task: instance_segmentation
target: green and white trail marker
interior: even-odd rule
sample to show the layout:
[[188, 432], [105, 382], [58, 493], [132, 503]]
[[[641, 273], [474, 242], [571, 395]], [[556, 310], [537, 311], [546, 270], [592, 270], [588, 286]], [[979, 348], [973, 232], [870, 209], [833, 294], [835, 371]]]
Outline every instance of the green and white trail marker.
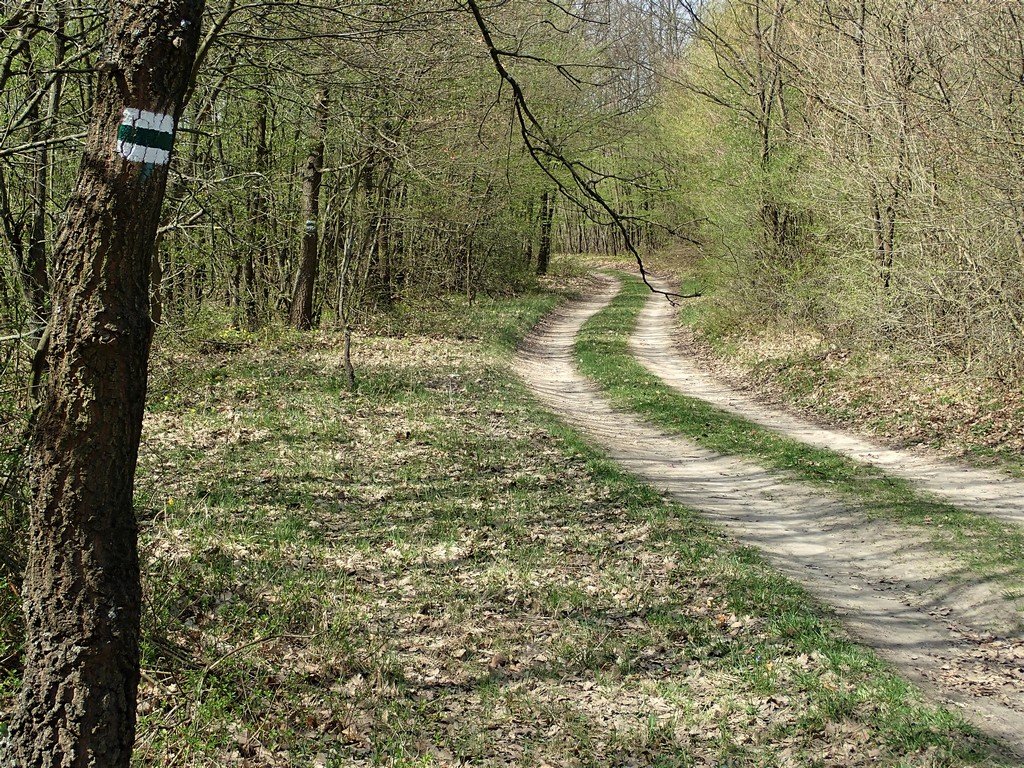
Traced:
[[170, 153], [173, 143], [175, 126], [172, 116], [134, 108], [125, 108], [117, 139], [117, 152], [129, 162], [142, 163], [148, 165], [166, 165], [169, 161]]

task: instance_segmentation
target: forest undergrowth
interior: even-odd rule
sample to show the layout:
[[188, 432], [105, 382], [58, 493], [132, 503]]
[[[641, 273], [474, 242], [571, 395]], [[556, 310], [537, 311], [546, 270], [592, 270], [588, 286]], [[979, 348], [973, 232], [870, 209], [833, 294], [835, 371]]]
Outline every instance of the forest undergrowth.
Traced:
[[[699, 518], [623, 473], [533, 404], [507, 366], [513, 344], [557, 298], [550, 293], [509, 300], [450, 301], [441, 307], [395, 317], [355, 340], [360, 389], [348, 392], [337, 339], [333, 335], [231, 334], [203, 340], [161, 339], [157, 349], [141, 457], [137, 504], [142, 524], [146, 603], [138, 766], [538, 765], [779, 766], [947, 766], [1003, 764], [957, 716], [930, 707], [871, 653], [851, 643], [821, 608], [748, 549], [736, 546]], [[0, 712], [12, 706], [13, 677], [0, 686]]]

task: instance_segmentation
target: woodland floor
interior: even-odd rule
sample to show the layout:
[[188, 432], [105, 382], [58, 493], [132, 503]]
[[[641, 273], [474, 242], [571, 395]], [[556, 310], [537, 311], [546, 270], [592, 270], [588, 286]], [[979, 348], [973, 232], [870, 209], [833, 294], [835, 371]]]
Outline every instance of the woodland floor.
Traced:
[[[158, 342], [139, 475], [146, 602], [138, 766], [664, 766], [912, 766], [1017, 765], [963, 718], [962, 708], [938, 708], [869, 649], [851, 639], [831, 611], [720, 527], [625, 472], [571, 426], [548, 415], [512, 373], [512, 347], [559, 297], [552, 292], [506, 301], [461, 302], [399, 315], [356, 339], [359, 391], [346, 391], [337, 338], [203, 333]], [[17, 682], [0, 679], [0, 723]], [[576, 390], [566, 386], [554, 399], [567, 400]]]

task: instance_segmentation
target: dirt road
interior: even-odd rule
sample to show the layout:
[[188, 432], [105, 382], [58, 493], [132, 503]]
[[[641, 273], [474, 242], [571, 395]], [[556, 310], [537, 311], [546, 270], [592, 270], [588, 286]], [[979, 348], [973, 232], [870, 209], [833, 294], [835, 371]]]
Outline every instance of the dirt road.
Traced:
[[566, 305], [543, 321], [526, 340], [515, 362], [519, 373], [543, 404], [596, 442], [617, 462], [725, 527], [735, 539], [763, 550], [776, 566], [834, 608], [852, 634], [875, 649], [937, 700], [957, 707], [974, 723], [1024, 757], [1024, 670], [1024, 642], [1008, 634], [1018, 621], [1017, 611], [1002, 598], [1000, 586], [977, 581], [957, 563], [931, 550], [921, 535], [910, 529], [873, 520], [812, 488], [777, 476], [752, 462], [707, 451], [679, 437], [668, 436], [634, 416], [614, 410], [594, 386], [580, 375], [573, 364], [573, 343], [582, 325], [612, 299], [619, 287], [614, 280], [600, 276], [589, 299]]
[[908, 480], [919, 488], [964, 509], [978, 512], [1024, 526], [1024, 481], [996, 473], [955, 464], [907, 450], [893, 449], [847, 432], [820, 427], [790, 413], [768, 407], [701, 370], [692, 359], [681, 353], [675, 342], [674, 307], [660, 295], [652, 294], [640, 316], [630, 346], [635, 356], [646, 368], [683, 394], [700, 399], [755, 423], [804, 443], [844, 454], [860, 462], [875, 465], [889, 474]]

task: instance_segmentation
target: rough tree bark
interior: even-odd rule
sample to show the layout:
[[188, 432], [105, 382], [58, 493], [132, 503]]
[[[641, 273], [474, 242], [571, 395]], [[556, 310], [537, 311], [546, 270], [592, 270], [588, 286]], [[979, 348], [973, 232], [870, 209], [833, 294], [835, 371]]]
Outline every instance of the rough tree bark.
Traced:
[[318, 238], [320, 193], [322, 180], [328, 110], [328, 94], [326, 89], [320, 89], [317, 94], [315, 104], [316, 123], [305, 169], [303, 188], [303, 209], [305, 221], [301, 249], [301, 254], [290, 311], [290, 321], [293, 327], [302, 330], [309, 330], [313, 324], [313, 310], [314, 290], [319, 268], [319, 247]]
[[32, 494], [28, 565], [23, 592], [27, 624], [25, 671], [19, 704], [0, 763], [19, 768], [121, 768], [129, 765], [135, 730], [135, 705], [139, 674], [140, 583], [132, 493], [144, 404], [152, 324], [149, 312], [150, 261], [166, 182], [169, 150], [198, 43], [203, 0], [124, 0], [109, 7], [107, 58], [100, 73], [89, 135], [79, 175], [54, 251], [49, 384], [30, 449], [29, 469]]

